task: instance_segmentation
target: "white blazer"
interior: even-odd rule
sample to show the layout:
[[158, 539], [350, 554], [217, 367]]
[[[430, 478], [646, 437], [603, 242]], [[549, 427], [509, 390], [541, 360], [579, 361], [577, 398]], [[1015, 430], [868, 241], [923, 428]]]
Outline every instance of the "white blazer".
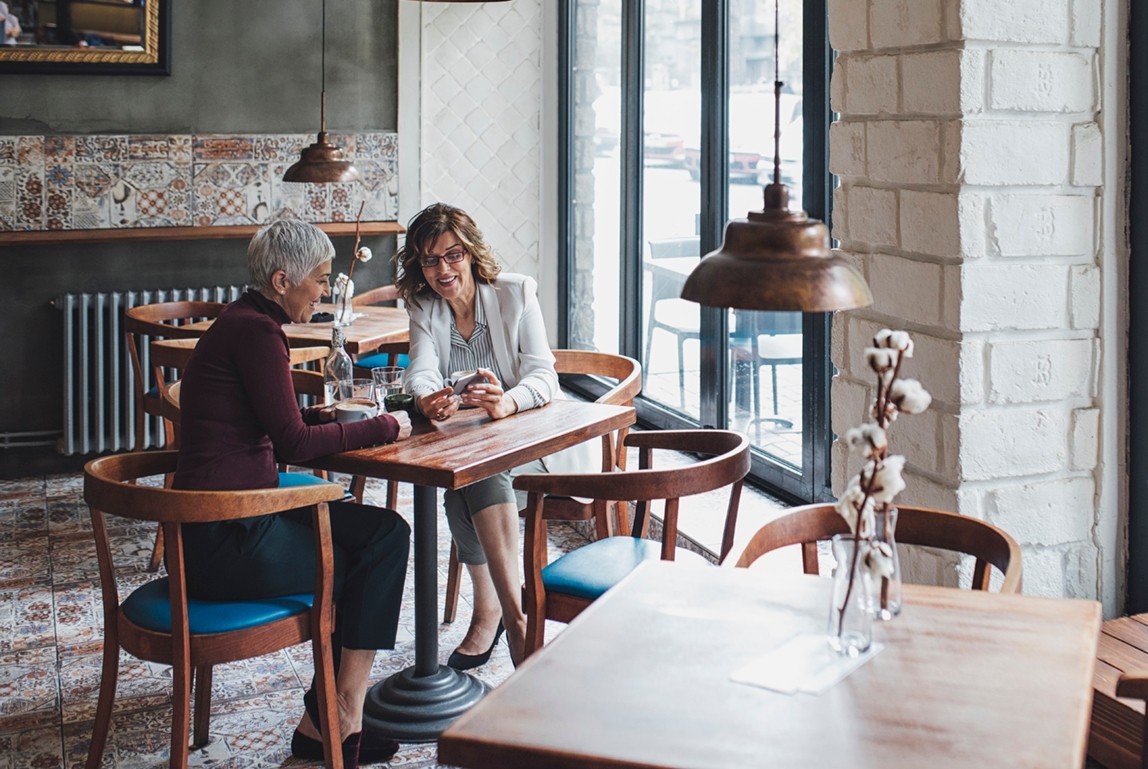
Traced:
[[[521, 274], [501, 273], [492, 283], [476, 282], [476, 301], [480, 302], [490, 334], [495, 358], [506, 392], [527, 384], [547, 403], [551, 400], [566, 398], [560, 388], [537, 294], [537, 284], [533, 278]], [[405, 374], [405, 389], [417, 395], [424, 395], [442, 388], [449, 373], [451, 311], [448, 303], [436, 294], [407, 303], [410, 322], [410, 346], [408, 367]], [[548, 472], [563, 473], [598, 472], [601, 464], [600, 442], [595, 438], [541, 459]], [[519, 403], [533, 401], [531, 396], [516, 398]]]

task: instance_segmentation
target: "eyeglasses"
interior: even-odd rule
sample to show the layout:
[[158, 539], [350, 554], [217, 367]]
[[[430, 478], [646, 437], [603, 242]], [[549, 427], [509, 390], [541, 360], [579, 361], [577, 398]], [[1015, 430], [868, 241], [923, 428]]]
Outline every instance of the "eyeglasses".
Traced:
[[448, 264], [455, 264], [463, 260], [468, 252], [463, 248], [459, 247], [448, 251], [440, 256], [430, 255], [418, 257], [418, 263], [423, 268], [434, 268], [438, 266], [440, 258]]

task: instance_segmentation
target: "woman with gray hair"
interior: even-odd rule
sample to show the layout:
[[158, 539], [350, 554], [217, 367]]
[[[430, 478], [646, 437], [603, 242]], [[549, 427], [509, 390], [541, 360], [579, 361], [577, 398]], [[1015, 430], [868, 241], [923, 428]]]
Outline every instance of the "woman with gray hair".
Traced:
[[[249, 290], [225, 308], [197, 344], [182, 379], [180, 454], [173, 486], [180, 489], [225, 490], [268, 488], [279, 486], [278, 463], [302, 463], [325, 455], [410, 437], [409, 416], [400, 411], [350, 423], [337, 423], [330, 407], [299, 408], [292, 384], [288, 340], [281, 327], [284, 323], [309, 321], [320, 299], [328, 293], [334, 247], [321, 229], [298, 220], [281, 220], [259, 230], [248, 247]], [[363, 703], [376, 650], [394, 648], [409, 549], [410, 528], [394, 511], [347, 502], [329, 504], [334, 549], [336, 618], [333, 642], [340, 727], [345, 767], [389, 760], [399, 746], [395, 741], [362, 732]], [[183, 526], [189, 596], [207, 600], [244, 600], [313, 591], [313, 535], [310, 516], [304, 511], [289, 512], [216, 524], [193, 524]], [[316, 693], [313, 685], [304, 696], [305, 712], [291, 742], [293, 756], [314, 761], [323, 760]]]

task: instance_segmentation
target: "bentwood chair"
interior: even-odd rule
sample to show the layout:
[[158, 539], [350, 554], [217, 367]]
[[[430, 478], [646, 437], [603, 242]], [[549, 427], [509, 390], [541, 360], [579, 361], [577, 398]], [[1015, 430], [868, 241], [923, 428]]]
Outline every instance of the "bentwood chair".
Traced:
[[[749, 441], [743, 434], [725, 430], [665, 430], [630, 433], [623, 444], [639, 448], [639, 469], [591, 474], [527, 474], [516, 477], [513, 487], [529, 492], [524, 549], [524, 606], [527, 617], [526, 656], [543, 646], [546, 619], [568, 622], [645, 560], [705, 559], [699, 554], [677, 546], [680, 498], [729, 489], [719, 558], [724, 558], [732, 547], [743, 480], [750, 468]], [[573, 550], [548, 563], [544, 500], [547, 495], [560, 496], [576, 495], [598, 500], [631, 501], [637, 502], [630, 535], [603, 538]], [[680, 452], [689, 455], [706, 455], [705, 459], [659, 470], [653, 467], [655, 451]], [[659, 539], [647, 539], [653, 502], [664, 501]]]
[[[150, 360], [157, 384], [156, 393], [159, 402], [153, 408], [155, 414], [163, 419], [168, 433], [166, 441], [167, 448], [178, 448], [178, 432], [179, 404], [178, 395], [170, 392], [171, 388], [178, 386], [179, 380], [175, 378], [185, 369], [199, 338], [180, 338], [176, 339], [156, 339], [149, 344]], [[312, 361], [322, 360], [329, 350], [325, 347], [301, 347], [290, 349], [290, 361], [292, 366]], [[158, 570], [164, 551], [162, 527], [158, 527], [147, 571], [154, 572]], [[320, 397], [322, 379], [320, 375]]]
[[[641, 392], [641, 366], [634, 358], [595, 351], [559, 349], [552, 351], [555, 357], [555, 370], [560, 375], [585, 375], [615, 380], [616, 384], [597, 398], [595, 402], [613, 405], [632, 406], [634, 398]], [[548, 495], [545, 499], [543, 517], [547, 520], [595, 520], [596, 537], [600, 539], [610, 536], [613, 532], [625, 530], [629, 524], [625, 500], [613, 503], [614, 519], [610, 519], [611, 505], [608, 500], [592, 500], [581, 497]], [[458, 559], [457, 546], [452, 542], [449, 558], [445, 597], [444, 622], [454, 622], [461, 582], [462, 566]], [[629, 431], [628, 427], [602, 437], [602, 472], [626, 469], [626, 454], [623, 443]]]
[[[288, 488], [235, 491], [187, 491], [146, 484], [143, 480], [175, 471], [177, 451], [132, 452], [97, 458], [84, 467], [84, 497], [90, 509], [101, 584], [104, 629], [103, 660], [98, 703], [85, 769], [98, 769], [105, 750], [117, 684], [121, 649], [144, 661], [172, 666], [173, 683], [170, 768], [186, 769], [189, 750], [189, 724], [194, 686], [194, 746], [203, 746], [208, 740], [213, 665], [260, 656], [311, 640], [313, 653], [326, 767], [341, 769], [342, 761], [331, 640], [333, 625], [333, 559], [328, 503], [343, 498], [343, 488], [330, 482]], [[181, 525], [235, 520], [300, 508], [310, 509], [315, 533], [315, 591], [310, 593], [247, 601], [205, 601], [188, 598]], [[152, 580], [121, 598], [106, 516], [158, 522], [165, 530], [168, 577]]]
[[[970, 588], [980, 590], [990, 590], [991, 567], [995, 567], [1003, 577], [1000, 587], [1001, 593], [1020, 593], [1022, 581], [1021, 549], [1009, 534], [988, 522], [954, 513], [916, 507], [897, 505], [898, 512], [895, 535], [898, 545], [913, 545], [940, 549], [973, 556], [975, 560]], [[755, 532], [740, 554], [723, 561], [723, 565], [749, 566], [766, 553], [791, 545], [801, 545], [803, 569], [806, 574], [819, 574], [817, 542], [830, 540], [835, 534], [849, 532], [848, 524], [832, 504], [812, 504], [794, 508], [786, 514], [765, 524]]]
[[[171, 301], [137, 306], [125, 309], [124, 327], [126, 343], [132, 365], [135, 402], [135, 450], [146, 448], [146, 416], [159, 416], [159, 397], [164, 381], [162, 368], [144, 360], [144, 351], [148, 350], [142, 339], [194, 339], [202, 335], [202, 330], [187, 330], [181, 326], [194, 321], [216, 318], [226, 305], [221, 302], [193, 301]], [[164, 448], [170, 448], [170, 425], [165, 424]]]
[[685, 382], [684, 349], [685, 341], [700, 341], [700, 305], [679, 297], [687, 274], [658, 268], [658, 260], [683, 257], [700, 257], [700, 240], [694, 237], [648, 241], [650, 261], [647, 265], [651, 283], [651, 297], [646, 330], [646, 341], [644, 350], [646, 375], [649, 376], [654, 330], [660, 330], [673, 335], [676, 343], [680, 406], [685, 408]]
[[[377, 367], [396, 366], [406, 367], [409, 362], [407, 355], [409, 348], [409, 342], [403, 342], [384, 345], [374, 351], [359, 357], [354, 363], [356, 370], [356, 376], [370, 376], [370, 369]], [[393, 283], [371, 289], [352, 298], [352, 307], [375, 305], [385, 302], [392, 302], [398, 298], [398, 292]]]

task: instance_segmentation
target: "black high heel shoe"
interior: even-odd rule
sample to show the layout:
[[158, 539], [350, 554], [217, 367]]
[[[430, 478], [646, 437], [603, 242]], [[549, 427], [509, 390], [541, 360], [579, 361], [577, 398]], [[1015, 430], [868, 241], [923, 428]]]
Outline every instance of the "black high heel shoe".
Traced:
[[498, 643], [505, 630], [504, 623], [500, 621], [494, 638], [489, 648], [483, 653], [472, 655], [463, 654], [455, 650], [450, 656], [447, 662], [448, 666], [456, 670], [463, 671], [482, 666], [488, 662], [495, 647]]
[[[345, 737], [343, 745], [344, 761], [346, 767], [352, 739], [354, 737], [354, 749], [357, 756], [357, 764], [372, 764], [388, 762], [400, 748], [400, 743], [392, 739], [367, 731]], [[323, 746], [321, 741], [309, 737], [296, 730], [293, 735], [291, 747], [294, 758], [316, 761], [323, 761]], [[317, 731], [321, 732], [317, 693], [311, 688], [303, 696], [305, 709]]]

